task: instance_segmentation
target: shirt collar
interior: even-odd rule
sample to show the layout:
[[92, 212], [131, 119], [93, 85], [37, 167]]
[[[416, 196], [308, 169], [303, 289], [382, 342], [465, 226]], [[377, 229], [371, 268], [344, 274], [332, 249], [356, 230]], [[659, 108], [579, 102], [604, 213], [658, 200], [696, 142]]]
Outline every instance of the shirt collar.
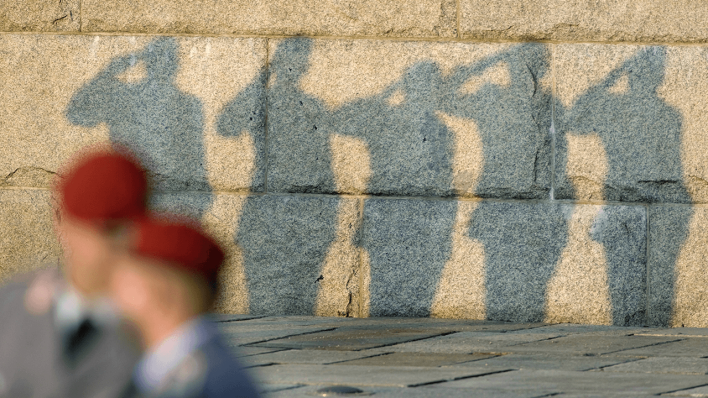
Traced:
[[155, 347], [146, 352], [143, 358], [136, 367], [134, 377], [136, 386], [140, 391], [147, 392], [154, 391], [161, 387], [162, 383], [179, 364], [208, 340], [215, 335], [216, 330], [212, 323], [203, 317], [198, 317], [182, 325], [171, 335]]
[[114, 324], [119, 321], [119, 317], [112, 303], [106, 298], [100, 298], [93, 300], [89, 300], [73, 288], [69, 287], [58, 296], [56, 300], [55, 311], [55, 320], [60, 329], [65, 330], [69, 330], [77, 327], [83, 321], [88, 319], [96, 326], [101, 326]]

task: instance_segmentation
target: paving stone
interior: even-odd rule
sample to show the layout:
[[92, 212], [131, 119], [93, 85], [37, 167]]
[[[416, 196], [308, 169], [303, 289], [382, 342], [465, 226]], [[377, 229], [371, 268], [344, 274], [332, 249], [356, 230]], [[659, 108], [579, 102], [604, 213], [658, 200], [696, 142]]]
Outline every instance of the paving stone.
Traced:
[[429, 331], [425, 329], [377, 327], [352, 327], [350, 328], [340, 328], [336, 330], [308, 335], [290, 337], [285, 339], [271, 341], [258, 345], [262, 347], [329, 350], [344, 351], [364, 350], [393, 345], [415, 340], [425, 339], [443, 334], [445, 331]]
[[[232, 346], [232, 354], [239, 358], [254, 356], [259, 356], [265, 354], [273, 353], [278, 352], [283, 350], [281, 349], [276, 349], [257, 347], [245, 347], [241, 346], [237, 348]], [[244, 362], [248, 361], [247, 359], [243, 359]]]
[[706, 229], [708, 222], [708, 209], [702, 206], [651, 206], [650, 211], [649, 269], [650, 299], [650, 325], [681, 327], [704, 327], [708, 326], [708, 295], [704, 288], [708, 282], [705, 271], [705, 258], [708, 254], [705, 243], [707, 238]]
[[[512, 352], [518, 353], [537, 352], [542, 352], [556, 354], [597, 355], [616, 353], [619, 355], [642, 355], [636, 353], [642, 350], [645, 352], [652, 352], [654, 346], [659, 347], [665, 343], [678, 340], [674, 337], [646, 336], [624, 336], [582, 335], [572, 335], [559, 338], [522, 344], [512, 347]], [[631, 350], [639, 347], [647, 347], [637, 350]]]
[[517, 323], [460, 319], [446, 319], [411, 317], [380, 317], [356, 318], [299, 316], [270, 316], [242, 323], [245, 326], [252, 324], [271, 324], [316, 325], [324, 327], [335, 327], [340, 328], [344, 326], [398, 329], [402, 328], [419, 329], [424, 329], [432, 333], [440, 331], [444, 332], [457, 331], [497, 332], [502, 333], [527, 330], [533, 331], [540, 326], [545, 326], [541, 323]]
[[708, 359], [702, 358], [678, 358], [656, 357], [652, 357], [637, 361], [633, 361], [603, 368], [602, 371], [613, 372], [648, 373], [691, 374], [699, 374], [703, 375], [708, 374]]
[[605, 357], [592, 356], [550, 355], [543, 353], [537, 354], [508, 354], [465, 364], [455, 365], [458, 366], [477, 366], [506, 367], [514, 369], [537, 370], [563, 370], [584, 371], [596, 369], [637, 359], [635, 358]]
[[468, 363], [472, 365], [477, 361], [487, 358], [494, 357], [494, 355], [480, 354], [446, 354], [426, 353], [404, 352], [395, 352], [392, 353], [338, 363], [337, 365], [376, 366], [401, 366], [424, 367], [437, 367]]
[[708, 397], [708, 386], [701, 386], [695, 388], [683, 389], [679, 391], [669, 393], [664, 395], [668, 396], [701, 397]]
[[573, 393], [609, 395], [620, 393], [629, 396], [636, 396], [657, 394], [700, 385], [708, 383], [708, 376], [683, 375], [647, 374], [633, 374], [609, 372], [577, 372], [554, 370], [521, 370], [461, 380], [446, 383], [446, 387], [450, 387], [474, 389], [496, 389], [504, 391], [528, 391], [528, 389], [555, 390], [556, 393]]
[[177, 1], [157, 0], [136, 3], [128, 0], [120, 0], [109, 5], [98, 0], [83, 0], [82, 7], [83, 31], [96, 32], [189, 33], [296, 35], [426, 37], [453, 37], [456, 33], [456, 6], [453, 0], [442, 0], [366, 1], [350, 3], [326, 2], [310, 0], [298, 0], [293, 2], [271, 1], [193, 1], [181, 0]]
[[[637, 335], [643, 335], [644, 332], [653, 331], [654, 329], [643, 328], [625, 327], [602, 325], [587, 325], [569, 324], [564, 324], [549, 325], [516, 331], [510, 331], [509, 333], [514, 334], [518, 333], [525, 334], [531, 334], [536, 333], [545, 334], [574, 335], [616, 335], [620, 336]], [[655, 334], [662, 336], [665, 334]]]
[[[254, 81], [265, 64], [267, 50], [263, 39], [126, 36], [28, 35], [3, 34], [0, 41], [0, 86], [4, 87], [0, 94], [0, 128], [4, 133], [0, 139], [0, 175], [5, 176], [15, 172], [13, 186], [50, 187], [45, 174], [56, 172], [63, 163], [79, 149], [92, 144], [108, 142], [123, 144], [136, 151], [149, 168], [156, 191], [197, 191], [210, 192], [214, 189], [233, 191], [248, 191], [262, 188], [264, 180], [258, 164], [263, 160], [264, 80], [258, 90]], [[231, 137], [229, 131], [217, 132], [217, 117], [227, 103], [238, 94], [243, 111], [250, 114], [254, 120], [242, 123], [239, 137]]]
[[[247, 330], [241, 329], [232, 330], [232, 323], [227, 323], [219, 328], [227, 345], [233, 347], [249, 344], [261, 343], [267, 341], [280, 339], [296, 335], [314, 333], [330, 329], [314, 326], [290, 327], [286, 327], [279, 325], [265, 325], [255, 326]], [[281, 348], [279, 347], [270, 347], [273, 348]]]
[[513, 346], [524, 343], [549, 339], [561, 336], [560, 334], [525, 334], [470, 332], [460, 332], [452, 334], [423, 340], [414, 342], [410, 342], [382, 348], [372, 351], [379, 352], [409, 352], [432, 353], [464, 354], [483, 353], [494, 353], [498, 354], [511, 352]]
[[40, 268], [58, 264], [61, 254], [59, 245], [54, 233], [53, 222], [53, 214], [50, 191], [41, 190], [0, 189], [0, 282], [5, 281], [18, 274], [25, 273]]
[[276, 383], [281, 384], [337, 384], [353, 386], [377, 386], [408, 387], [420, 385], [488, 374], [505, 370], [486, 367], [475, 368], [469, 367], [463, 369], [441, 368], [385, 367], [346, 366], [297, 364], [298, 365], [279, 365], [251, 368], [251, 372], [256, 380], [266, 384]]
[[[395, 398], [436, 398], [440, 397], [459, 398], [470, 398], [470, 391], [465, 389], [441, 387], [445, 383], [436, 385], [410, 388], [371, 387], [365, 386], [358, 387], [366, 394], [370, 394], [376, 397]], [[474, 390], [474, 397], [488, 398], [536, 398], [553, 392], [551, 391], [507, 392], [496, 390]], [[275, 393], [269, 394], [268, 397], [308, 397], [317, 396], [316, 392], [324, 387], [321, 385], [316, 386], [303, 386], [296, 389], [280, 391]]]
[[266, 394], [267, 397], [277, 396], [281, 392], [289, 392], [293, 390], [299, 389], [304, 386], [297, 384], [267, 384], [269, 385], [260, 384], [258, 386], [260, 394]]
[[[342, 362], [355, 360], [375, 355], [365, 351], [358, 352], [348, 351], [314, 350], [295, 350], [289, 349], [271, 353], [267, 353], [251, 358], [246, 359], [246, 361], [257, 360], [263, 363], [288, 364], [322, 364], [322, 365]], [[260, 348], [266, 350], [274, 350], [271, 348]]]
[[708, 30], [704, 23], [708, 16], [708, 12], [702, 4], [686, 0], [682, 0], [670, 3], [647, 0], [613, 0], [596, 3], [578, 2], [567, 2], [560, 0], [551, 0], [530, 2], [518, 0], [494, 0], [490, 1], [476, 0], [461, 0], [460, 5], [460, 26], [462, 37], [491, 40], [548, 40], [571, 41], [633, 41], [656, 42], [708, 42]]
[[263, 318], [265, 316], [261, 316], [242, 314], [209, 314], [209, 318], [210, 318], [215, 322], [221, 323], [222, 322], [234, 322], [247, 320]]
[[[356, 314], [359, 310], [351, 306], [359, 302], [358, 293], [358, 252], [352, 241], [358, 215], [356, 199], [350, 199], [327, 196], [292, 196], [266, 195], [249, 197], [243, 207], [234, 241], [241, 250], [248, 295], [249, 313], [275, 315], [309, 315], [317, 313], [319, 308], [329, 307], [334, 314], [343, 316]], [[325, 285], [325, 279], [334, 283]], [[354, 209], [353, 214], [345, 212]]]
[[268, 189], [275, 192], [346, 193], [368, 193], [378, 195], [435, 196], [447, 197], [452, 195], [516, 198], [546, 198], [550, 187], [550, 117], [549, 52], [547, 46], [535, 44], [434, 43], [430, 42], [318, 40], [298, 38], [271, 41], [268, 98]]
[[667, 336], [666, 338], [670, 339], [683, 340], [664, 344], [633, 349], [619, 352], [618, 355], [656, 356], [659, 357], [708, 357], [708, 340], [705, 338], [689, 338], [683, 339], [683, 336]]
[[637, 332], [633, 332], [637, 335], [656, 336], [675, 336], [680, 338], [689, 337], [708, 337], [708, 328], [684, 327], [686, 328], [670, 328], [666, 329], [662, 328], [648, 328]]
[[80, 29], [81, 13], [81, 0], [65, 0], [58, 2], [50, 2], [39, 0], [4, 0], [0, 6], [0, 32], [37, 31], [55, 32], [60, 31], [65, 32], [69, 31], [78, 32]]

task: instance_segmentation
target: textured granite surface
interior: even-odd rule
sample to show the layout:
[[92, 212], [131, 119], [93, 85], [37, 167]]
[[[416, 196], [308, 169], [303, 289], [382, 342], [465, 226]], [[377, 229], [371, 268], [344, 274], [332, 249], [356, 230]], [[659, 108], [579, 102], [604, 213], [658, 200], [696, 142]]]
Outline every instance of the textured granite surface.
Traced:
[[[356, 249], [353, 245], [334, 245], [340, 234], [349, 235], [348, 229], [355, 228], [355, 224], [337, 225], [339, 205], [348, 200], [330, 197], [275, 196], [250, 196], [243, 207], [235, 239], [243, 254], [243, 264], [248, 287], [250, 313], [256, 314], [313, 314], [319, 308], [334, 308], [334, 315], [353, 315], [358, 308], [352, 307], [358, 303], [358, 257], [348, 252]], [[329, 258], [339, 259], [340, 263], [327, 268]], [[328, 284], [320, 284], [326, 277]], [[318, 299], [326, 301], [318, 303]]]
[[369, 298], [368, 311], [369, 316], [428, 316], [442, 270], [450, 255], [451, 247], [450, 240], [457, 202], [449, 201], [429, 201], [370, 199], [364, 203], [364, 220], [362, 234], [362, 246], [367, 254], [370, 284], [363, 286]]
[[320, 41], [308, 39], [273, 40], [270, 46], [270, 79], [268, 93], [268, 190], [280, 192], [329, 193], [350, 185], [349, 193], [363, 192], [378, 195], [437, 196], [461, 195], [466, 196], [527, 198], [545, 198], [550, 185], [550, 95], [549, 51], [544, 45], [534, 44], [515, 45], [376, 41]]
[[60, 247], [53, 228], [53, 213], [50, 192], [45, 190], [32, 190], [2, 189], [0, 193], [0, 253], [0, 282], [12, 276], [52, 264], [56, 265], [60, 256]]
[[649, 324], [654, 326], [693, 327], [707, 327], [706, 308], [708, 300], [706, 269], [705, 259], [708, 253], [705, 242], [708, 238], [706, 231], [708, 220], [708, 209], [703, 206], [652, 206], [650, 210], [649, 225]]
[[612, 0], [599, 2], [550, 0], [525, 1], [521, 0], [461, 0], [460, 28], [462, 37], [480, 39], [587, 41], [703, 42], [708, 41], [708, 28], [704, 22], [708, 17], [708, 10], [703, 3], [690, 0], [679, 0], [668, 2], [649, 0]]
[[[264, 81], [254, 85], [265, 62], [266, 52], [265, 41], [256, 39], [89, 36], [5, 35], [0, 36], [0, 85], [4, 86], [0, 94], [0, 129], [4, 132], [0, 141], [0, 176], [18, 171], [15, 185], [47, 187], [47, 181], [40, 169], [55, 173], [61, 164], [78, 149], [92, 143], [109, 141], [130, 147], [142, 157], [150, 170], [157, 190], [212, 190], [249, 191], [262, 189], [264, 181], [262, 170], [264, 135]], [[240, 124], [224, 123], [230, 116], [248, 114], [248, 119]], [[238, 102], [238, 110], [226, 104]]]
[[76, 32], [80, 31], [81, 11], [81, 0], [48, 1], [44, 0], [4, 0], [0, 5], [0, 32], [40, 31], [45, 32]]
[[[623, 201], [689, 203], [692, 199], [686, 187], [682, 158], [684, 143], [684, 127], [705, 118], [695, 120], [684, 118], [680, 110], [667, 101], [664, 92], [689, 91], [686, 87], [673, 87], [664, 85], [670, 56], [665, 46], [613, 46], [580, 44], [576, 45], [559, 45], [554, 49], [557, 92], [555, 111], [557, 136], [556, 183], [556, 197], [563, 199], [589, 199]], [[693, 64], [679, 65], [674, 62], [672, 72], [680, 73], [682, 69], [691, 69]]]
[[259, 1], [155, 0], [137, 2], [129, 0], [123, 0], [107, 3], [100, 0], [82, 0], [82, 30], [92, 32], [192, 33], [295, 35], [422, 37], [451, 37], [456, 35], [456, 4], [454, 0], [400, 0], [332, 1], [300, 0], [290, 1]]
[[578, 316], [592, 323], [610, 323], [618, 325], [635, 325], [644, 323], [645, 278], [646, 217], [642, 208], [628, 207], [593, 207], [562, 205], [482, 202], [472, 214], [469, 235], [484, 245], [486, 280], [486, 311], [488, 319], [526, 321], [547, 319], [554, 322], [578, 321]]

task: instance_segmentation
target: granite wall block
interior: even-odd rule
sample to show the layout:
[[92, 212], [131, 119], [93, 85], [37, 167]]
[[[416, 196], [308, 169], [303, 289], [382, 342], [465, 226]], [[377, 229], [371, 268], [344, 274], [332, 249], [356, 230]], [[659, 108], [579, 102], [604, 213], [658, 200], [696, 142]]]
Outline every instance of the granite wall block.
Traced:
[[[12, 186], [48, 186], [46, 174], [55, 172], [77, 150], [90, 144], [109, 142], [129, 147], [145, 160], [157, 191], [258, 191], [263, 189], [265, 81], [261, 73], [266, 61], [265, 39], [94, 36], [6, 35], [0, 36], [0, 85], [4, 88], [0, 93], [0, 131], [0, 175], [13, 177]], [[229, 121], [235, 116], [241, 116], [238, 124]]]
[[650, 207], [649, 242], [649, 324], [653, 326], [692, 327], [708, 327], [706, 306], [708, 302], [708, 279], [706, 275], [706, 258], [708, 258], [708, 250], [705, 243], [708, 238], [706, 225], [708, 225], [708, 208], [701, 206], [657, 206]]
[[548, 47], [540, 44], [490, 44], [323, 40], [297, 38], [271, 41], [268, 98], [268, 190], [275, 192], [340, 193], [363, 193], [377, 195], [431, 196], [467, 196], [507, 198], [545, 198], [550, 187], [550, 76]]
[[357, 225], [347, 214], [352, 205], [345, 203], [353, 199], [321, 196], [290, 196], [267, 195], [248, 197], [243, 205], [235, 239], [236, 244], [241, 250], [249, 297], [249, 313], [254, 314], [291, 314], [311, 315], [316, 313], [332, 315], [353, 315], [358, 308], [351, 307], [358, 303], [358, 258], [355, 246], [346, 244], [346, 238], [352, 236]]
[[524, 1], [520, 0], [460, 0], [460, 28], [462, 37], [491, 40], [535, 40], [637, 42], [682, 42], [695, 43], [708, 41], [708, 28], [704, 22], [708, 17], [708, 10], [703, 3], [690, 0], [678, 0], [667, 2], [648, 0], [620, 0], [598, 1], [577, 0], [573, 1], [551, 0]]
[[[363, 313], [372, 316], [446, 316], [519, 322], [540, 321], [642, 326], [646, 320], [646, 214], [643, 206], [608, 206], [486, 201], [472, 203], [451, 201], [391, 199], [366, 199], [361, 241], [364, 254]], [[466, 283], [460, 284], [449, 279], [457, 273]], [[461, 229], [466, 237], [458, 236]]]
[[94, 32], [188, 33], [295, 35], [426, 37], [454, 37], [456, 33], [456, 4], [454, 0], [417, 0], [389, 1], [371, 0], [353, 2], [304, 0], [286, 1], [233, 1], [219, 0], [215, 1], [155, 0], [137, 2], [128, 0], [115, 1], [108, 3], [98, 0], [83, 0], [83, 31]]
[[40, 190], [0, 189], [0, 282], [16, 275], [46, 266], [57, 264], [61, 253], [57, 238], [55, 237], [53, 225], [53, 215], [51, 193], [46, 190]]
[[[693, 199], [687, 184], [685, 148], [702, 143], [701, 139], [694, 143], [687, 134], [690, 129], [697, 130], [704, 125], [705, 115], [696, 117], [676, 106], [683, 101], [684, 108], [693, 107], [694, 96], [687, 97], [685, 93], [700, 94], [701, 86], [693, 88], [675, 78], [667, 82], [667, 75], [690, 75], [692, 69], [705, 69], [698, 57], [693, 57], [693, 63], [679, 64], [673, 59], [677, 54], [673, 49], [662, 46], [612, 46], [587, 44], [567, 45], [554, 46], [557, 92], [555, 104], [555, 128], [557, 132], [555, 190], [556, 198], [643, 202], [691, 203]], [[699, 95], [694, 102], [703, 106]], [[703, 177], [701, 171], [692, 173]]]
[[48, 1], [42, 0], [4, 0], [0, 5], [0, 32], [23, 32], [27, 31], [40, 32], [80, 32], [81, 14], [81, 0]]

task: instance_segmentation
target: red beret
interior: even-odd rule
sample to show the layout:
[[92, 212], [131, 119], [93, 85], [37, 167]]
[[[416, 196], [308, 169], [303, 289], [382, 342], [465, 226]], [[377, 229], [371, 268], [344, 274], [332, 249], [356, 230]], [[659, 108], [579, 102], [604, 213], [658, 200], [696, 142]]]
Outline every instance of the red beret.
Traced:
[[68, 171], [58, 188], [62, 204], [67, 213], [77, 218], [91, 222], [100, 223], [112, 220], [134, 218], [144, 214], [147, 194], [147, 181], [144, 169], [136, 162], [125, 155], [116, 152], [98, 151], [81, 157]]
[[201, 228], [186, 221], [179, 221], [176, 216], [163, 215], [158, 217], [146, 217], [141, 219], [136, 223], [137, 237], [134, 248], [135, 252], [144, 256], [167, 261], [171, 264], [184, 270], [204, 276], [211, 283], [215, 283], [217, 275], [224, 258], [224, 254], [219, 245], [206, 234]]

